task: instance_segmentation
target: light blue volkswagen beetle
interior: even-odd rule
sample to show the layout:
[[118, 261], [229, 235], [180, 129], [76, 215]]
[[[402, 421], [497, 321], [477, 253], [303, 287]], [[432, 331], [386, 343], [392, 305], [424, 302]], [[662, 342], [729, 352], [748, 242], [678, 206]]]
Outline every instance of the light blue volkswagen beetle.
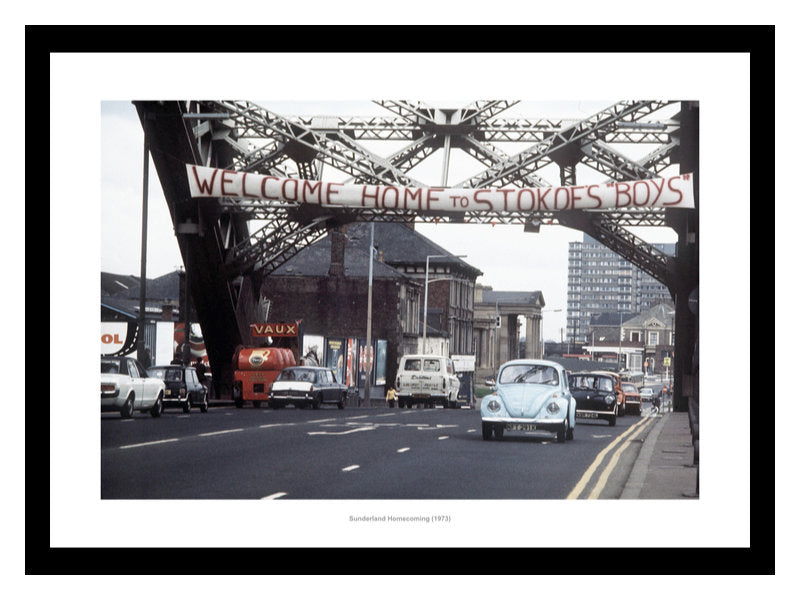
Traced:
[[576, 402], [569, 391], [567, 371], [559, 364], [551, 361], [527, 359], [519, 359], [504, 363], [500, 368], [493, 393], [482, 398], [481, 403], [482, 434], [484, 440], [490, 440], [493, 434], [496, 439], [501, 439], [505, 431], [546, 431], [556, 433], [558, 443], [573, 439], [575, 420]]

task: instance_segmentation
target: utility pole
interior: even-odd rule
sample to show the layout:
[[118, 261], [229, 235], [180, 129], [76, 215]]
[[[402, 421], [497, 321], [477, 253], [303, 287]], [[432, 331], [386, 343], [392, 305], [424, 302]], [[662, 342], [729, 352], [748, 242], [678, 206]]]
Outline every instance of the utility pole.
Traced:
[[[139, 309], [137, 327], [137, 359], [144, 364], [145, 341], [144, 337], [145, 333], [146, 303], [146, 274], [148, 207], [149, 167], [149, 142], [146, 132], [144, 138], [143, 180], [142, 220], [141, 243], [140, 272], [140, 288]], [[150, 365], [145, 365], [146, 368]]]
[[372, 324], [373, 268], [374, 222], [371, 222], [371, 229], [369, 251], [369, 265], [368, 288], [367, 311], [366, 341], [365, 364], [365, 391], [364, 398], [366, 407], [370, 405], [372, 356], [371, 354], [372, 342], [371, 328]]

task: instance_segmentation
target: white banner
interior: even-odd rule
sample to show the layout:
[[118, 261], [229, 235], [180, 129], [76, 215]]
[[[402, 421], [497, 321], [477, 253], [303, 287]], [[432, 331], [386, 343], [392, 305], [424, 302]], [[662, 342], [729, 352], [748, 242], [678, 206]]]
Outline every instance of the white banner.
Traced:
[[254, 198], [272, 201], [313, 204], [329, 207], [339, 207], [415, 211], [441, 211], [456, 212], [479, 211], [514, 212], [538, 212], [568, 210], [636, 208], [653, 207], [678, 208], [694, 208], [692, 174], [638, 181], [555, 187], [463, 189], [432, 187], [418, 188], [401, 186], [349, 184], [278, 177], [186, 164], [191, 197], [225, 197]]

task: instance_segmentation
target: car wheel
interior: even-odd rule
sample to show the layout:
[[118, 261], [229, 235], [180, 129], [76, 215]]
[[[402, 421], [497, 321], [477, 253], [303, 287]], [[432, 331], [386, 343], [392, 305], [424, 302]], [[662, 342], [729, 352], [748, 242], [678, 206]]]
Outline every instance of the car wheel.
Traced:
[[312, 408], [317, 411], [320, 407], [321, 403], [322, 402], [321, 397], [316, 397], [312, 402]]
[[492, 424], [488, 423], [482, 423], [482, 434], [483, 440], [490, 440], [492, 436], [493, 428]]
[[616, 424], [617, 415], [616, 413], [610, 417], [608, 421], [610, 426], [615, 426]]
[[208, 391], [204, 389], [202, 402], [200, 405], [200, 409], [202, 413], [206, 413], [208, 410], [209, 403], [208, 402]]
[[151, 409], [150, 413], [152, 417], [157, 418], [161, 416], [163, 412], [163, 398], [160, 393], [155, 403]]
[[189, 395], [187, 395], [186, 400], [182, 408], [184, 413], [188, 414], [191, 410], [191, 400]]
[[134, 396], [130, 395], [121, 409], [120, 414], [123, 419], [127, 419], [132, 418], [133, 412], [134, 400]]
[[495, 424], [494, 427], [494, 433], [495, 439], [499, 441], [503, 439], [504, 431], [504, 425], [502, 424]]
[[558, 443], [562, 443], [566, 442], [568, 426], [566, 418], [562, 427], [557, 432], [556, 438]]

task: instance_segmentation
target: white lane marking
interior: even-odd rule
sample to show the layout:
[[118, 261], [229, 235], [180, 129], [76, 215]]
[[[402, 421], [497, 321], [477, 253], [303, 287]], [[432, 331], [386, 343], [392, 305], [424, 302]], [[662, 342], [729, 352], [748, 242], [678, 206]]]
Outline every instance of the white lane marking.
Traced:
[[356, 432], [365, 431], [375, 430], [377, 428], [374, 426], [368, 426], [339, 432], [320, 431], [312, 432], [308, 432], [308, 435], [345, 435]]
[[438, 440], [444, 440], [449, 438], [449, 436], [440, 436], [439, 435]]
[[381, 414], [375, 415], [376, 418], [379, 417], [393, 416], [396, 414], [394, 413], [385, 413]]
[[410, 449], [409, 447], [405, 447], [397, 450], [397, 453], [403, 453], [409, 451]]
[[471, 429], [467, 430], [467, 433], [472, 433], [478, 431], [475, 429]]
[[283, 426], [293, 426], [297, 424], [295, 423], [274, 423], [272, 424], [265, 424], [258, 427], [261, 428], [267, 428]]
[[172, 438], [168, 439], [160, 440], [135, 444], [120, 446], [119, 449], [126, 449], [147, 446], [160, 444], [173, 442], [177, 442], [179, 438]]
[[201, 437], [219, 435], [228, 433], [239, 432], [244, 431], [241, 427], [236, 429], [222, 430], [221, 431], [211, 432], [201, 434], [197, 434]]
[[436, 427], [439, 428], [454, 428], [459, 426], [455, 424], [446, 424], [448, 425], [437, 424]]
[[350, 465], [350, 466], [343, 468], [342, 471], [346, 471], [345, 472], [354, 470], [359, 468], [359, 465]]
[[368, 415], [359, 415], [361, 416], [348, 417], [351, 419], [360, 419], [367, 418]]
[[282, 492], [278, 492], [262, 498], [262, 500], [272, 500], [280, 498], [287, 495], [287, 494]]
[[309, 424], [314, 424], [335, 421], [335, 419], [333, 418], [329, 418], [325, 419], [321, 419], [308, 421]]

